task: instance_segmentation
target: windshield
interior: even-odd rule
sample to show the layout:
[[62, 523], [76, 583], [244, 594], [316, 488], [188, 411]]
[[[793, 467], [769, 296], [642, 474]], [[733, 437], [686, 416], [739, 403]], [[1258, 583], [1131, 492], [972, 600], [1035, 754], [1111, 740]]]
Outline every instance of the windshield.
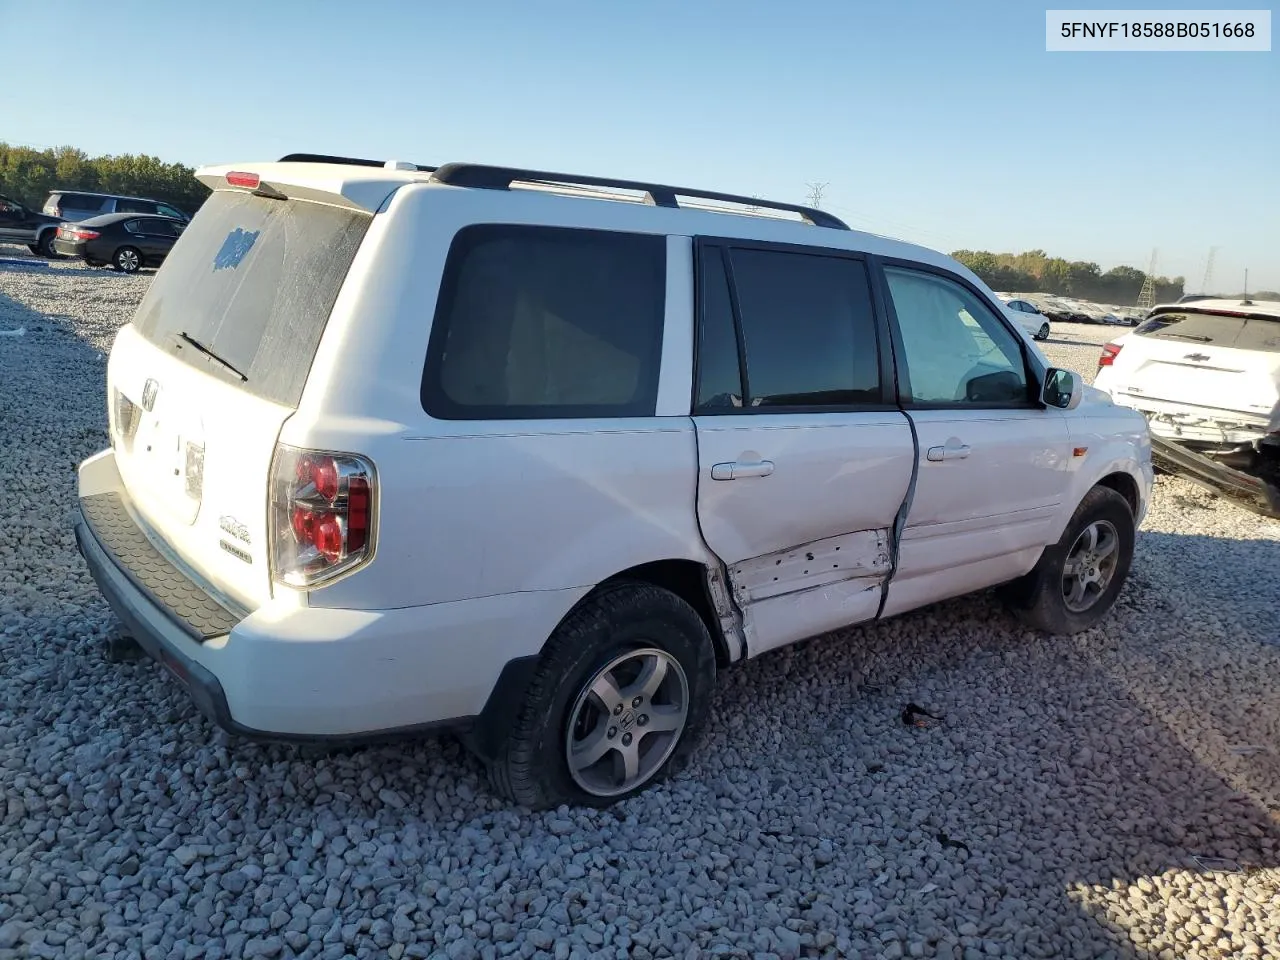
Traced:
[[184, 230], [135, 313], [134, 325], [150, 342], [196, 366], [204, 366], [205, 358], [185, 345], [194, 340], [226, 366], [244, 375], [244, 389], [274, 402], [296, 407], [334, 301], [371, 220], [369, 214], [306, 201], [270, 199], [239, 191], [216, 191]]
[[1189, 311], [1184, 313], [1174, 312], [1160, 314], [1147, 320], [1135, 329], [1136, 334], [1153, 338], [1265, 352], [1280, 352], [1280, 320], [1262, 317], [1247, 317]]

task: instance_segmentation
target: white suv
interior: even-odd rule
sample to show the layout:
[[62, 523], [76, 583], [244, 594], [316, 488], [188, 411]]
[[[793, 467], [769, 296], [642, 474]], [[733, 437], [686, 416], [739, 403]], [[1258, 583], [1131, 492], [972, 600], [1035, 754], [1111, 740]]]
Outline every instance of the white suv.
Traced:
[[607, 804], [663, 777], [685, 758], [707, 711], [715, 674], [733, 663], [816, 634], [997, 585], [1026, 622], [1059, 634], [1087, 629], [1109, 610], [1125, 579], [1153, 480], [1146, 422], [1046, 361], [975, 275], [943, 254], [851, 230], [824, 211], [662, 186], [461, 164], [432, 168], [292, 155], [281, 162], [205, 168], [198, 176], [213, 189], [110, 350], [107, 378], [111, 447], [80, 465], [78, 541], [92, 573], [130, 635], [186, 685], [200, 709], [226, 729], [253, 737], [345, 740], [432, 727], [453, 727], [486, 762], [500, 791], [525, 805]]

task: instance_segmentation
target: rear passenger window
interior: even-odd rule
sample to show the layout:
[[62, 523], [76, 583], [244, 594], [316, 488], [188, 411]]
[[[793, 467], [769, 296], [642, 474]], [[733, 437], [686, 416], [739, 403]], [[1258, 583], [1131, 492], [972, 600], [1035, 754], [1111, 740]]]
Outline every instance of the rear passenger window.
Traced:
[[120, 199], [116, 201], [116, 212], [123, 213], [156, 213], [156, 205], [147, 201], [124, 199]]
[[655, 412], [665, 310], [666, 237], [563, 228], [483, 225], [464, 229], [457, 235], [447, 262], [429, 345], [422, 392], [424, 410], [440, 419], [515, 419], [652, 416]]
[[859, 260], [814, 254], [738, 248], [731, 251], [730, 260], [745, 351], [748, 407], [841, 406], [879, 403], [881, 399], [873, 308], [865, 265]]
[[79, 194], [64, 194], [60, 204], [63, 208], [78, 211], [98, 211], [103, 208], [104, 198]]

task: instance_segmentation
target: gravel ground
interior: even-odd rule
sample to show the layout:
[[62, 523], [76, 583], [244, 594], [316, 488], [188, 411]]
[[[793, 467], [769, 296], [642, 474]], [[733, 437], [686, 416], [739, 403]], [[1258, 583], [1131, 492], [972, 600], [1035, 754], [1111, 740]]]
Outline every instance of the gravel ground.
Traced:
[[[106, 445], [102, 352], [150, 280], [61, 263], [45, 268], [0, 268], [0, 331], [25, 325], [26, 336], [0, 339], [0, 478], [7, 493], [0, 523], [0, 958], [465, 957], [1162, 957], [1280, 956], [1280, 655], [1275, 613], [1280, 600], [1280, 527], [1226, 505], [1180, 480], [1161, 478], [1128, 585], [1106, 626], [1074, 640], [1049, 641], [1024, 632], [986, 598], [966, 598], [872, 627], [852, 629], [772, 654], [724, 676], [705, 741], [682, 778], [609, 811], [523, 814], [492, 797], [476, 765], [450, 740], [332, 752], [241, 744], [211, 727], [156, 665], [109, 665], [96, 650], [113, 621], [77, 554], [68, 524], [77, 461]], [[1090, 375], [1107, 329], [1062, 326], [1044, 348], [1051, 358]], [[899, 716], [910, 701], [944, 717], [931, 729], [905, 726]]]

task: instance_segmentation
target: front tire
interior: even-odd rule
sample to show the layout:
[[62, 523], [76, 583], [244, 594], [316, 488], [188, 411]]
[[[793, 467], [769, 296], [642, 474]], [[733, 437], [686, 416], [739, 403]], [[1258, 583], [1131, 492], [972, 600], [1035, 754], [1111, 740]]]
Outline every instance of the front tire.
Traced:
[[127, 273], [135, 273], [139, 271], [142, 265], [142, 254], [135, 248], [127, 246], [118, 249], [113, 256], [112, 263], [116, 270]]
[[1050, 329], [1048, 323], [1042, 325], [1037, 334], [1035, 339], [1042, 341], [1047, 340], [1050, 334]]
[[633, 795], [672, 775], [685, 763], [705, 720], [716, 670], [712, 640], [700, 616], [689, 604], [669, 591], [645, 583], [625, 582], [603, 588], [570, 613], [547, 642], [512, 730], [488, 766], [491, 780], [498, 793], [535, 811], [567, 803], [601, 808]]
[[1070, 635], [1080, 633], [1094, 626], [1110, 611], [1126, 579], [1131, 565], [1136, 536], [1136, 526], [1132, 509], [1126, 499], [1111, 488], [1096, 486], [1087, 493], [1077, 508], [1058, 543], [1046, 548], [1035, 568], [1024, 577], [1002, 588], [1002, 596], [1016, 617], [1029, 626], [1052, 635]]

